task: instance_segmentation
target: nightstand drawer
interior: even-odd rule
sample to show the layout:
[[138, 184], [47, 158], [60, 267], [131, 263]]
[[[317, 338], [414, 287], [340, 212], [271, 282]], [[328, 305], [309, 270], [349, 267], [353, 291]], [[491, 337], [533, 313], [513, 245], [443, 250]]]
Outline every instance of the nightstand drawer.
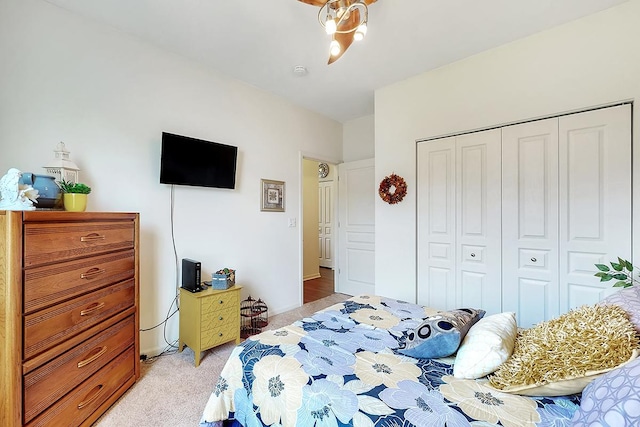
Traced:
[[133, 248], [135, 235], [134, 223], [130, 221], [115, 221], [111, 222], [85, 222], [53, 223], [28, 223], [24, 225], [24, 268], [42, 264], [55, 263], [66, 260], [118, 250]]
[[86, 295], [28, 315], [24, 319], [24, 359], [27, 359], [50, 348], [91, 327], [134, 304], [135, 296], [135, 283], [132, 279]]
[[135, 255], [133, 250], [120, 252], [52, 265], [27, 269], [24, 274], [24, 312], [28, 314], [39, 309], [56, 304], [64, 300], [134, 277], [135, 269]]
[[95, 374], [40, 415], [27, 425], [28, 427], [45, 426], [78, 426], [86, 419], [115, 392], [127, 382], [134, 380], [135, 355], [133, 346]]
[[201, 331], [204, 332], [217, 328], [232, 322], [237, 323], [239, 319], [239, 315], [238, 311], [237, 306], [233, 306], [225, 309], [213, 312], [203, 313], [200, 324], [201, 326]]
[[201, 349], [204, 350], [225, 342], [232, 340], [237, 338], [239, 333], [239, 325], [236, 323], [231, 323], [226, 325], [223, 325], [213, 330], [207, 331], [202, 337]]
[[48, 363], [26, 375], [24, 379], [24, 394], [25, 422], [29, 421], [37, 415], [100, 369], [119, 354], [134, 344], [135, 330], [134, 316], [130, 316], [112, 327], [93, 337], [69, 351], [62, 354]]
[[201, 298], [202, 310], [202, 316], [217, 312], [231, 308], [238, 309], [238, 303], [239, 305], [238, 297], [239, 293], [235, 291], [228, 292], [224, 292], [210, 297], [205, 298]]

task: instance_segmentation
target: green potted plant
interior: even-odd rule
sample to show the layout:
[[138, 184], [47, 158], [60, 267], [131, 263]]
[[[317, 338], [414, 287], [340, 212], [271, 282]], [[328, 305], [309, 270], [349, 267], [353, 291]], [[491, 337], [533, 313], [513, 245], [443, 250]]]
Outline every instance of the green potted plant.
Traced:
[[87, 195], [91, 192], [91, 188], [82, 183], [75, 183], [67, 181], [63, 179], [59, 184], [60, 188], [63, 193], [63, 200], [65, 211], [82, 212], [86, 210], [87, 199]]

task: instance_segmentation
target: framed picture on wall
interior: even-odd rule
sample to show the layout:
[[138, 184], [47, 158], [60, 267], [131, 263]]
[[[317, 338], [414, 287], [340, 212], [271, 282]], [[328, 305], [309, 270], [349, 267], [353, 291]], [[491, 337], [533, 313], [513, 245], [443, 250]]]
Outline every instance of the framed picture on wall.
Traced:
[[261, 179], [261, 211], [278, 212], [285, 212], [285, 182], [265, 179]]

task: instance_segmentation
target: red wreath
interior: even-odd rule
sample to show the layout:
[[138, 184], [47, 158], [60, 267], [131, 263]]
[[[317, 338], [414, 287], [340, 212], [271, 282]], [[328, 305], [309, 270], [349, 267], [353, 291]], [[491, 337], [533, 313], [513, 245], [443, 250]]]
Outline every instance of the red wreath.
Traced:
[[387, 176], [380, 182], [379, 189], [379, 195], [382, 200], [390, 204], [395, 204], [401, 202], [407, 193], [407, 184], [403, 178], [393, 173], [393, 174]]

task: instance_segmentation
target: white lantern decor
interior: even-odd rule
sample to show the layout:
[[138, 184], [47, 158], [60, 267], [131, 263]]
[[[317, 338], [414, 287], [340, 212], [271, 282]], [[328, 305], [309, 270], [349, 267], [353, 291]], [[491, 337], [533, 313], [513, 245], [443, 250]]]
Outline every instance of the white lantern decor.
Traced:
[[78, 175], [79, 169], [75, 163], [69, 159], [70, 152], [65, 149], [65, 144], [61, 141], [56, 147], [54, 151], [55, 157], [50, 163], [50, 164], [44, 167], [47, 173], [54, 176], [56, 181], [59, 182], [63, 180], [73, 183], [78, 183]]

